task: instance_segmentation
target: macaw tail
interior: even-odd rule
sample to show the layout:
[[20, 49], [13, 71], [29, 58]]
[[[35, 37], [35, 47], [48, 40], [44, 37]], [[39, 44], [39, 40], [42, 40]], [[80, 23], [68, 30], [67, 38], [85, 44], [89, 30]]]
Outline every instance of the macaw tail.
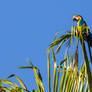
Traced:
[[92, 41], [92, 33], [89, 33], [87, 38], [88, 48], [90, 57], [91, 65], [92, 63], [92, 57], [91, 53]]
[[90, 32], [87, 37], [87, 41], [90, 46], [92, 47], [92, 33]]

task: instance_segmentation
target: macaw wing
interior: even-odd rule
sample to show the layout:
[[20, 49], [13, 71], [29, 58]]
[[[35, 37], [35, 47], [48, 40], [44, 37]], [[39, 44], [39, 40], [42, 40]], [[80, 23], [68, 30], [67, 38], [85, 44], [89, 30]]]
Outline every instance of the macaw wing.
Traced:
[[87, 26], [86, 22], [84, 20], [80, 20], [79, 23], [79, 25], [80, 27], [84, 25]]

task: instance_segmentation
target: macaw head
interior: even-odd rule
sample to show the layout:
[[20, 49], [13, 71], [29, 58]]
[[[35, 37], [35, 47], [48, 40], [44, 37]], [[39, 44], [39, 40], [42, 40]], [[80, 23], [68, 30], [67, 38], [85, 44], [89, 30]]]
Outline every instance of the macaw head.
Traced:
[[73, 21], [77, 21], [77, 22], [83, 19], [82, 16], [78, 15], [74, 15], [73, 17]]

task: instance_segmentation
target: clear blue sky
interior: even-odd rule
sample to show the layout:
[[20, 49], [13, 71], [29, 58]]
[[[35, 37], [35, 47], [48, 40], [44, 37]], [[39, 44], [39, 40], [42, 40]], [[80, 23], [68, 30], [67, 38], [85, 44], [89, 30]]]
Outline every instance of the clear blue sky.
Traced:
[[34, 78], [34, 74], [32, 70], [23, 70], [17, 69], [17, 67], [25, 65], [25, 66], [28, 65], [26, 61], [27, 57], [28, 58], [32, 61], [34, 65], [39, 67], [40, 68], [43, 79], [44, 85], [47, 92], [47, 59], [45, 51], [52, 40], [56, 32], [63, 30], [71, 29], [71, 27], [73, 24], [72, 17], [74, 14], [78, 14], [82, 15], [87, 22], [88, 25], [92, 28], [92, 4], [92, 0], [47, 0], [0, 0], [0, 79], [5, 78], [11, 74], [15, 74], [21, 78], [23, 80], [30, 90], [37, 87]]

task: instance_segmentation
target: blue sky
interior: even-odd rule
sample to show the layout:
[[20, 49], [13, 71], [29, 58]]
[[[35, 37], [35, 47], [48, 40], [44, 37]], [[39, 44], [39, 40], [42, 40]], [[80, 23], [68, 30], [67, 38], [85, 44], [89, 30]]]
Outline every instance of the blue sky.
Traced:
[[74, 14], [78, 14], [82, 15], [87, 22], [91, 29], [92, 27], [92, 12], [91, 14], [92, 8], [92, 0], [75, 0], [77, 1], [71, 0], [0, 0], [0, 79], [5, 78], [11, 74], [15, 74], [21, 78], [27, 85], [30, 90], [37, 87], [34, 78], [34, 74], [32, 70], [23, 70], [17, 69], [17, 67], [25, 65], [25, 66], [28, 65], [26, 61], [27, 58], [29, 58], [35, 66], [37, 66], [40, 68], [42, 76], [43, 76], [43, 80], [46, 91], [47, 91], [47, 58], [46, 53], [45, 53], [48, 46], [51, 42], [56, 32], [58, 32], [62, 30], [70, 30], [72, 25], [73, 25], [72, 17]]

